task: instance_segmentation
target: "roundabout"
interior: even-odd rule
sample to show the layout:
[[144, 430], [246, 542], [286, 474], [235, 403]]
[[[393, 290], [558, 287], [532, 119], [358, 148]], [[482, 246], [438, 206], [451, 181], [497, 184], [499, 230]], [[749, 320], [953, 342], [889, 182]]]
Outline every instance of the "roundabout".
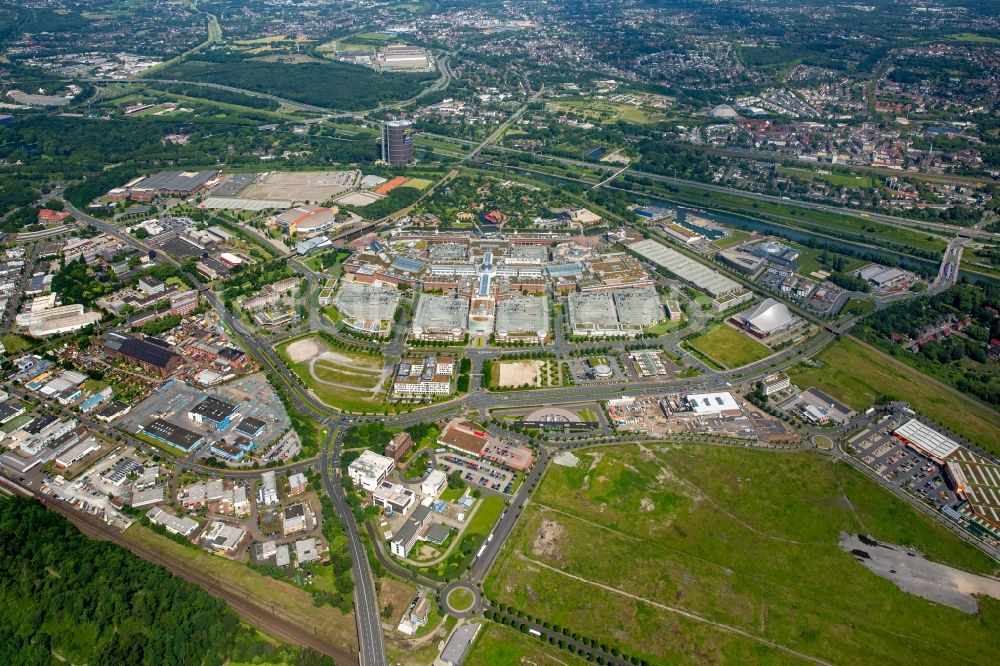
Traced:
[[465, 618], [471, 616], [480, 605], [481, 599], [478, 590], [468, 584], [462, 583], [456, 583], [446, 588], [442, 593], [442, 599], [443, 605], [449, 614], [458, 618]]

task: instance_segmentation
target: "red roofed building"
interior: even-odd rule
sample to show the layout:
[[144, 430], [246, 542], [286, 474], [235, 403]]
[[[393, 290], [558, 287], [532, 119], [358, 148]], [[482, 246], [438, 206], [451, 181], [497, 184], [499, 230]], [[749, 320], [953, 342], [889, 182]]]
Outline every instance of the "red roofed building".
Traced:
[[495, 224], [499, 224], [503, 222], [507, 217], [500, 211], [495, 210], [488, 213], [483, 216], [484, 220], [490, 223]]
[[70, 213], [65, 211], [58, 211], [42, 208], [38, 213], [38, 221], [43, 224], [60, 222], [70, 216]]
[[439, 444], [476, 457], [481, 457], [485, 446], [491, 441], [490, 437], [480, 430], [470, 421], [463, 419], [455, 419], [448, 424], [438, 438]]

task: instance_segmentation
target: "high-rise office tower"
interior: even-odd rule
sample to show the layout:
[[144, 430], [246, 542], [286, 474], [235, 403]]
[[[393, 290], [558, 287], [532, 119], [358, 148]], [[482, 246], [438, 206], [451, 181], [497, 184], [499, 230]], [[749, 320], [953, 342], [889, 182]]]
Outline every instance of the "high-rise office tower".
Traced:
[[391, 165], [403, 165], [413, 163], [412, 125], [411, 121], [385, 121], [382, 126], [381, 155], [383, 161]]

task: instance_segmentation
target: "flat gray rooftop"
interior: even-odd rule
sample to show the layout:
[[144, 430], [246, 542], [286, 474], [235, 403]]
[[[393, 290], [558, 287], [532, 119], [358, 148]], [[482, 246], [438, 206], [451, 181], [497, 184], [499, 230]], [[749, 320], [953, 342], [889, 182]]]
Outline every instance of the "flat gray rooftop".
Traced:
[[458, 666], [465, 657], [471, 644], [481, 627], [479, 623], [468, 623], [457, 628], [453, 633], [442, 652], [440, 657], [442, 661], [453, 666]]

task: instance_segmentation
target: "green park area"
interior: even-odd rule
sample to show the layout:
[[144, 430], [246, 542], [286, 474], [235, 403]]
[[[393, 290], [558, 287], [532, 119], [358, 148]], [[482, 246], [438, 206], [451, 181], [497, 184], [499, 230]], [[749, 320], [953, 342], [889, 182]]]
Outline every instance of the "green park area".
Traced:
[[797, 366], [789, 373], [794, 383], [802, 388], [815, 386], [856, 410], [863, 410], [875, 404], [878, 399], [885, 396], [907, 401], [915, 411], [995, 453], [1000, 454], [1000, 414], [979, 402], [896, 360], [850, 338], [841, 338], [814, 357], [818, 364]]
[[716, 240], [711, 244], [723, 249], [737, 245], [751, 238], [751, 233], [744, 230], [728, 230], [731, 232], [726, 236]]
[[779, 173], [795, 178], [806, 180], [822, 180], [834, 186], [869, 188], [873, 186], [874, 178], [871, 176], [862, 176], [840, 171], [814, 171], [791, 167], [778, 167]]
[[767, 357], [772, 353], [768, 347], [730, 326], [725, 324], [719, 324], [708, 331], [688, 341], [688, 345], [714, 362], [727, 368], [741, 367]]
[[309, 592], [257, 572], [240, 563], [214, 555], [202, 549], [183, 545], [136, 523], [124, 532], [125, 539], [145, 549], [150, 549], [171, 563], [173, 567], [191, 570], [201, 576], [207, 576], [217, 585], [231, 589], [310, 631], [324, 640], [349, 650], [357, 650], [356, 624], [352, 614], [344, 614], [330, 605], [315, 606]]
[[874, 301], [855, 298], [851, 298], [844, 307], [839, 314], [843, 318], [847, 318], [864, 315], [869, 313], [875, 311], [876, 307]]
[[571, 655], [532, 636], [507, 627], [492, 623], [485, 623], [464, 662], [464, 666], [510, 666], [520, 664], [539, 666], [581, 666], [587, 662], [581, 658]]
[[913, 547], [931, 559], [969, 571], [990, 574], [997, 563], [944, 528], [902, 502], [846, 464], [814, 452], [784, 453], [676, 444], [649, 444], [593, 449], [581, 454], [575, 467], [550, 466], [485, 584], [485, 595], [491, 599], [651, 663], [816, 663], [943, 662], [992, 663], [1000, 659], [1000, 602], [981, 597], [979, 615], [970, 615], [901, 591], [894, 584], [871, 573], [837, 545], [842, 532], [861, 532], [885, 542]]
[[384, 407], [383, 370], [384, 358], [380, 355], [363, 351], [329, 346], [320, 336], [309, 335], [281, 343], [277, 348], [279, 355], [292, 370], [320, 400], [329, 406], [347, 411], [366, 412], [380, 410]]
[[606, 124], [612, 124], [620, 121], [643, 125], [655, 123], [665, 118], [665, 114], [657, 109], [590, 98], [567, 98], [547, 103], [548, 108], [557, 113], [564, 113], [583, 118], [591, 122]]

